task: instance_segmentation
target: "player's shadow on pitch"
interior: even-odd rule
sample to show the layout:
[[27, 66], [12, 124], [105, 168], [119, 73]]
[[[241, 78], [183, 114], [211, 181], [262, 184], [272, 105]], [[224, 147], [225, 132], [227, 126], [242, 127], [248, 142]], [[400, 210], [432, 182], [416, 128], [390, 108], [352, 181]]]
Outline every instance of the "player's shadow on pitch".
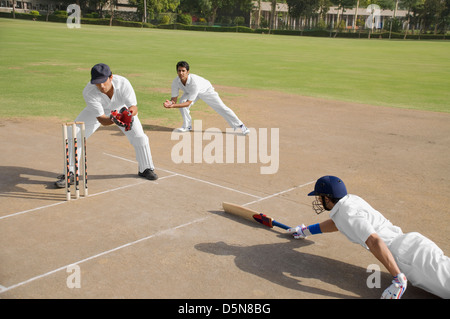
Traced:
[[[52, 178], [56, 181], [56, 175], [52, 172], [31, 168], [16, 166], [0, 166], [0, 197], [27, 198], [33, 199], [37, 198], [41, 199], [54, 200], [59, 198], [59, 196], [55, 194], [46, 193], [45, 189], [51, 188], [49, 180]], [[40, 187], [41, 191], [37, 191]], [[33, 189], [33, 191], [29, 189]]]
[[[380, 288], [368, 288], [367, 279], [372, 273], [361, 267], [337, 260], [300, 251], [307, 246], [314, 245], [314, 241], [308, 239], [300, 240], [293, 239], [289, 234], [280, 232], [219, 211], [209, 211], [212, 213], [252, 227], [261, 227], [273, 232], [275, 236], [286, 239], [284, 243], [265, 244], [249, 246], [227, 244], [223, 241], [214, 243], [202, 243], [195, 245], [196, 249], [203, 252], [220, 256], [235, 256], [235, 264], [239, 269], [290, 289], [327, 297], [348, 299], [353, 298], [379, 299], [384, 289], [391, 284], [392, 276], [386, 272], [382, 270], [380, 274]], [[410, 284], [404, 298], [421, 298], [428, 299], [437, 297], [411, 285]], [[322, 286], [331, 285], [331, 289], [316, 287], [307, 279], [316, 279], [324, 283]], [[378, 262], [374, 257], [374, 263]]]
[[[343, 262], [325, 257], [315, 255], [300, 251], [305, 247], [315, 244], [310, 239], [295, 240], [288, 234], [262, 226], [230, 214], [226, 214], [220, 211], [211, 211], [209, 212], [230, 220], [253, 227], [263, 228], [274, 233], [274, 236], [285, 238], [286, 242], [280, 243], [256, 245], [252, 246], [232, 245], [222, 242], [197, 244], [195, 248], [203, 252], [223, 256], [235, 256], [235, 263], [238, 268], [246, 272], [253, 274], [290, 289], [333, 298], [356, 298], [355, 295], [365, 298], [379, 298], [382, 293], [381, 289], [367, 289], [366, 281], [369, 273], [363, 268]], [[335, 287], [339, 287], [339, 292], [312, 286], [309, 279], [316, 279]], [[390, 276], [382, 273], [382, 285], [388, 285]]]
[[174, 131], [175, 128], [171, 127], [164, 126], [151, 124], [142, 124], [143, 127], [145, 131], [155, 131], [166, 132], [170, 132]]
[[[194, 248], [203, 252], [221, 256], [235, 256], [235, 264], [241, 270], [263, 278], [271, 282], [293, 290], [302, 291], [306, 293], [335, 298], [340, 298], [344, 299], [361, 297], [366, 298], [379, 298], [382, 293], [381, 289], [369, 289], [366, 285], [368, 274], [366, 269], [343, 262], [324, 257], [298, 251], [303, 246], [307, 246], [313, 243], [307, 240], [292, 240], [284, 243], [255, 245], [251, 246], [233, 245], [222, 242], [197, 244]], [[326, 283], [314, 287], [309, 279], [316, 279]], [[382, 274], [382, 285], [386, 286], [390, 279]], [[319, 288], [327, 285], [331, 285], [331, 289]], [[338, 292], [333, 290], [343, 291]]]
[[[56, 200], [60, 200], [64, 198], [63, 190], [55, 186], [56, 177], [59, 175], [54, 172], [19, 166], [0, 166], [0, 197], [20, 198], [25, 199]], [[100, 180], [126, 178], [141, 178], [134, 174], [107, 174], [103, 175], [88, 175], [88, 185], [90, 180]], [[60, 189], [61, 193], [50, 192], [55, 189]]]

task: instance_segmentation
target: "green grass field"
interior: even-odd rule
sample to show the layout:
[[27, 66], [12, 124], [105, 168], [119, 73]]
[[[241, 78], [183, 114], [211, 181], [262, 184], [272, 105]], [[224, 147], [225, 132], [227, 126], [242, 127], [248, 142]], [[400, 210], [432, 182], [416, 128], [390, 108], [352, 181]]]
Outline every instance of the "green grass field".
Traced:
[[229, 33], [220, 33], [82, 25], [81, 29], [68, 29], [65, 24], [6, 19], [0, 19], [0, 58], [1, 84], [0, 106], [4, 114], [14, 116], [54, 116], [64, 118], [74, 118], [85, 105], [81, 93], [90, 76], [90, 68], [95, 64], [101, 62], [109, 64], [113, 72], [128, 77], [136, 91], [139, 107], [145, 109], [141, 117], [156, 118], [179, 117], [173, 112], [166, 112], [161, 105], [162, 101], [170, 96], [170, 83], [176, 75], [175, 65], [178, 60], [187, 60], [191, 66], [191, 72], [204, 76], [214, 84], [219, 85], [280, 91], [302, 95], [377, 105], [443, 112], [450, 112], [450, 41], [419, 41], [316, 38], [272, 35]]

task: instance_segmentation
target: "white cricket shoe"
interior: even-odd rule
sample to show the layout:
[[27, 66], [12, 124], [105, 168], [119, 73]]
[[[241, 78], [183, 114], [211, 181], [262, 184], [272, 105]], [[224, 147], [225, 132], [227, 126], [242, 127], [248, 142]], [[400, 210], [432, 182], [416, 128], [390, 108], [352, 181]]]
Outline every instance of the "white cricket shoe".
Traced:
[[190, 125], [189, 127], [185, 128], [186, 127], [177, 128], [176, 131], [179, 132], [190, 132], [192, 129]]
[[247, 135], [251, 132], [250, 131], [243, 123], [240, 127], [241, 130], [243, 135]]

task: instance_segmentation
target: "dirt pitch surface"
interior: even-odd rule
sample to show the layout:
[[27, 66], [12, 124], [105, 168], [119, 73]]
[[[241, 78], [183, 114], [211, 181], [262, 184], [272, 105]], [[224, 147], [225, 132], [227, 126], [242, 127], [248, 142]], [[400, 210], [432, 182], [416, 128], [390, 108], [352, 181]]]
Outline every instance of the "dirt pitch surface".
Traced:
[[[261, 211], [288, 225], [318, 223], [328, 218], [327, 212], [317, 216], [311, 209], [312, 198], [306, 196], [316, 179], [326, 174], [337, 175], [344, 180], [350, 193], [359, 194], [405, 232], [417, 231], [433, 240], [449, 256], [450, 197], [450, 114], [398, 109], [331, 101], [272, 92], [219, 87], [223, 99], [249, 127], [255, 128], [258, 140], [263, 138], [261, 129], [279, 128], [279, 167], [276, 174], [261, 174], [262, 161], [239, 163], [174, 163], [170, 152], [179, 141], [171, 138], [174, 127], [150, 120], [142, 121], [149, 139], [159, 180], [149, 181], [138, 177], [134, 150], [124, 135], [115, 126], [100, 128], [88, 141], [89, 197], [66, 202], [64, 191], [53, 186], [56, 176], [63, 172], [61, 120], [32, 118], [3, 120], [0, 126], [0, 298], [125, 298], [180, 299], [253, 298], [285, 299], [322, 298], [379, 298], [392, 278], [373, 256], [358, 245], [350, 243], [341, 233], [314, 235], [305, 240], [294, 240], [281, 229], [271, 229], [225, 214], [220, 206], [224, 200]], [[193, 118], [202, 120], [202, 131], [187, 133], [191, 138], [209, 128], [221, 129], [224, 143], [230, 136], [225, 121], [213, 111], [194, 111]], [[369, 288], [367, 267], [377, 263], [382, 271], [380, 288]], [[431, 294], [410, 285], [403, 298], [436, 298]], [[212, 141], [204, 139], [202, 150]]]

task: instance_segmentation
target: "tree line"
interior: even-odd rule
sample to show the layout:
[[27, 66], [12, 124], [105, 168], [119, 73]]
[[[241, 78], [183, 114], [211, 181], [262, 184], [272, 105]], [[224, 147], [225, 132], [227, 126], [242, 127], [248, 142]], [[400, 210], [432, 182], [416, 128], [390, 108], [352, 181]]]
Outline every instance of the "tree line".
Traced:
[[[338, 7], [338, 19], [342, 16], [346, 9], [355, 8], [365, 8], [371, 5], [376, 5], [383, 9], [395, 10], [400, 9], [407, 11], [405, 24], [414, 28], [419, 25], [422, 31], [432, 30], [436, 33], [445, 33], [450, 23], [450, 0], [268, 0], [271, 4], [271, 13], [268, 27], [273, 29], [275, 24], [277, 3], [287, 3], [290, 17], [295, 18], [324, 18], [330, 7]], [[138, 13], [144, 23], [163, 14], [173, 14], [184, 18], [184, 20], [176, 22], [188, 23], [189, 19], [193, 17], [212, 25], [218, 22], [223, 22], [224, 17], [241, 17], [245, 21], [239, 20], [241, 24], [260, 26], [262, 18], [258, 13], [262, 0], [139, 0], [128, 0], [129, 5], [137, 7]], [[119, 0], [60, 0], [55, 2], [68, 4], [76, 2], [81, 8], [82, 12], [87, 12], [91, 10], [96, 10], [102, 18], [105, 14], [114, 14], [114, 10], [119, 4]], [[251, 11], [257, 12], [255, 21], [250, 21]], [[111, 11], [103, 11], [106, 6]]]

